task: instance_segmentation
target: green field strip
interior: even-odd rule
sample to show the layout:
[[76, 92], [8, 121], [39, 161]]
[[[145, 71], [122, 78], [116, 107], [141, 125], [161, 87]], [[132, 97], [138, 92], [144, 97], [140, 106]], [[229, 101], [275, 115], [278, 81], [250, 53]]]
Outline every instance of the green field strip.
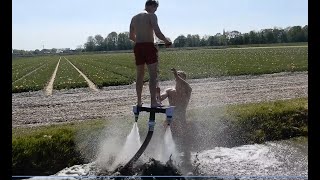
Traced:
[[117, 74], [126, 78], [132, 81], [135, 76], [135, 68], [133, 69], [126, 66], [123, 66], [116, 63], [113, 63], [112, 61], [97, 59], [96, 59], [91, 62], [93, 66], [98, 66], [105, 69], [106, 70], [115, 74]]
[[113, 64], [126, 67], [134, 70], [136, 69], [135, 60], [134, 54], [132, 53], [121, 53], [117, 54], [107, 54], [103, 56], [101, 56], [105, 58], [98, 58], [94, 59], [99, 61], [102, 60], [107, 60], [111, 62]]
[[178, 70], [186, 71], [188, 78], [200, 78], [212, 76], [219, 74], [220, 69], [215, 65], [215, 63], [217, 56], [211, 54], [205, 53], [200, 50], [190, 50], [188, 51], [184, 51], [160, 52], [159, 57], [159, 64], [160, 74], [159, 76], [160, 80], [166, 80], [174, 78], [170, 69], [175, 68]]
[[69, 89], [83, 87], [88, 87], [88, 85], [84, 78], [80, 75], [78, 71], [64, 58], [61, 58], [61, 59], [58, 70], [56, 75], [55, 80], [53, 84], [53, 88], [58, 90], [63, 89]]
[[[105, 69], [114, 73], [117, 74], [121, 75], [129, 79], [129, 84], [130, 84], [136, 80], [136, 68], [135, 61], [133, 53], [119, 53], [117, 54], [110, 54], [98, 55], [92, 60], [98, 62], [99, 62], [101, 66], [105, 67]], [[149, 78], [147, 67], [145, 67], [145, 70], [144, 81], [147, 81]]]
[[[307, 47], [292, 47], [283, 49], [279, 48], [271, 48], [266, 49], [234, 49], [226, 50], [228, 55], [223, 59], [226, 63], [225, 67], [220, 69], [225, 69], [224, 73], [225, 72], [229, 72], [233, 75], [254, 74], [272, 73], [288, 71], [301, 71], [308, 70], [307, 67]], [[226, 73], [226, 75], [232, 75], [227, 73]]]
[[12, 81], [14, 82], [30, 73], [36, 69], [44, 65], [48, 59], [49, 58], [40, 57], [37, 57], [33, 58], [20, 58], [22, 59], [12, 61]]
[[[26, 77], [27, 76], [28, 76], [33, 73], [37, 71], [39, 69], [45, 65], [44, 63], [39, 66], [41, 67], [36, 67], [38, 68], [31, 70], [33, 71], [29, 72], [18, 79], [14, 78], [16, 79], [11, 83], [15, 83], [20, 80]], [[21, 74], [17, 73], [20, 75], [23, 75]]]
[[106, 70], [103, 68], [95, 66], [90, 63], [91, 59], [80, 58], [78, 57], [74, 58], [69, 56], [68, 60], [73, 64], [89, 78], [94, 84], [100, 88], [104, 86], [108, 86], [121, 84], [121, 85], [126, 84], [130, 81], [126, 78], [120, 75], [115, 74]]
[[109, 55], [95, 55], [90, 57], [90, 60], [87, 61], [87, 63], [97, 67], [104, 68], [105, 70], [124, 77], [128, 79], [131, 83], [135, 78], [135, 67], [134, 63], [131, 67], [129, 66], [125, 66], [130, 64], [128, 60], [130, 59], [128, 59], [126, 63], [123, 63], [123, 65], [119, 65], [118, 63], [114, 63], [121, 60], [122, 55], [120, 54], [119, 53], [119, 57], [117, 60], [117, 56], [112, 55], [114, 56], [107, 54]]
[[[286, 46], [288, 47], [248, 48], [209, 49], [183, 50], [168, 51], [164, 50], [159, 50], [159, 68], [160, 72], [159, 77], [160, 81], [174, 79], [173, 75], [170, 69], [174, 67], [178, 70], [186, 71], [188, 79], [215, 77], [221, 76], [244, 75], [252, 75], [283, 72], [308, 71], [308, 46]], [[99, 87], [105, 86], [129, 84], [135, 81], [136, 73], [133, 53], [112, 53], [110, 54], [73, 55], [66, 56], [68, 59], [94, 83]], [[145, 74], [145, 81], [149, 76], [146, 67]], [[29, 77], [33, 76], [33, 72]]]
[[[121, 53], [117, 54], [107, 54], [106, 57], [110, 60], [110, 64], [111, 66], [115, 65], [119, 65], [119, 70], [124, 70], [119, 72], [121, 72], [130, 70], [130, 71], [127, 76], [128, 76], [135, 81], [136, 75], [136, 71], [135, 58], [133, 53]], [[144, 81], [147, 81], [149, 78], [147, 67], [146, 65], [145, 70]], [[160, 60], [159, 66], [161, 66], [161, 51], [159, 51], [159, 62]], [[160, 70], [160, 77], [159, 75], [160, 80], [164, 80], [164, 79], [161, 75], [161, 67]], [[171, 73], [168, 73], [166, 77], [166, 79], [169, 79], [169, 74]], [[102, 61], [99, 59], [94, 59], [97, 61]], [[170, 68], [167, 70], [170, 71]]]
[[87, 83], [90, 89], [97, 92], [98, 91], [99, 91], [98, 87], [82, 72], [73, 64], [67, 59], [64, 57], [69, 63], [70, 64], [76, 69], [85, 80]]
[[288, 47], [286, 48], [270, 48], [266, 49], [262, 48], [258, 49], [227, 49], [219, 50], [213, 49], [197, 50], [165, 52], [159, 55], [161, 56], [160, 63], [160, 79], [164, 80], [168, 79], [168, 76], [172, 77], [171, 71], [167, 71], [172, 67], [177, 69], [186, 71], [190, 79], [191, 78], [202, 78], [229, 75], [259, 74], [266, 73], [273, 73], [287, 71], [304, 71], [308, 70], [308, 54], [307, 47]]
[[13, 93], [29, 91], [33, 91], [42, 90], [46, 85], [49, 81], [54, 71], [59, 59], [57, 56], [56, 58], [46, 62], [46, 64], [30, 75], [12, 84], [12, 91]]

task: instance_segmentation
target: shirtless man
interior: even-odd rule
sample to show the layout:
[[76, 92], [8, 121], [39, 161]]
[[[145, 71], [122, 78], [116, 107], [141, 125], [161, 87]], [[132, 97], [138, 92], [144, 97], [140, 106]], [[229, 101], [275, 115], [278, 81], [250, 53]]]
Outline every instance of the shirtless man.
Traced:
[[137, 103], [138, 107], [142, 105], [141, 95], [142, 95], [143, 84], [145, 64], [147, 64], [149, 75], [149, 87], [151, 99], [151, 107], [157, 107], [162, 104], [156, 100], [160, 95], [158, 84], [158, 51], [154, 44], [154, 33], [159, 39], [164, 41], [166, 47], [169, 47], [172, 43], [166, 39], [166, 38], [162, 33], [158, 25], [158, 22], [156, 14], [154, 14], [157, 9], [159, 4], [157, 0], [147, 0], [145, 4], [145, 10], [138, 14], [133, 17], [130, 24], [130, 39], [135, 42], [134, 49], [136, 68], [137, 73], [136, 76], [136, 83]]
[[190, 153], [190, 140], [189, 133], [190, 129], [188, 126], [186, 119], [186, 111], [191, 95], [192, 89], [189, 84], [186, 80], [186, 74], [182, 71], [178, 71], [173, 68], [171, 70], [174, 75], [176, 83], [175, 88], [169, 88], [164, 91], [160, 96], [160, 100], [162, 101], [168, 98], [169, 104], [171, 106], [175, 106], [174, 110], [174, 114], [172, 122], [170, 126], [172, 131], [173, 136], [176, 138], [178, 147], [184, 153], [182, 166], [185, 170], [190, 171], [191, 166]]

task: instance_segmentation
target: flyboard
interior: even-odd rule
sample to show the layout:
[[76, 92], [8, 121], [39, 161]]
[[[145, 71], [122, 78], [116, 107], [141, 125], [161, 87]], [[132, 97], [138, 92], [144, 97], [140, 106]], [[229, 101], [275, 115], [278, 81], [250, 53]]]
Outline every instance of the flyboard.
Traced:
[[149, 112], [149, 120], [148, 125], [149, 127], [147, 135], [143, 143], [135, 155], [131, 158], [129, 162], [119, 170], [120, 173], [125, 172], [129, 169], [128, 168], [132, 167], [133, 163], [137, 161], [140, 156], [142, 155], [149, 143], [152, 137], [154, 129], [155, 123], [155, 113], [161, 113], [166, 114], [166, 120], [169, 126], [171, 123], [174, 111], [174, 106], [164, 106], [152, 108], [150, 105], [143, 105], [141, 106], [133, 106], [133, 112], [135, 116], [135, 123], [138, 120], [140, 112], [146, 111], [144, 112]]

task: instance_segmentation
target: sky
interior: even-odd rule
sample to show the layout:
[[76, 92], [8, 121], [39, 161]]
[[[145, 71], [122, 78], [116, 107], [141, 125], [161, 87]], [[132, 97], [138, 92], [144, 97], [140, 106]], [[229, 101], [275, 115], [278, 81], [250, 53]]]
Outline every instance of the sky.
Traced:
[[[58, 48], [69, 48], [74, 49], [85, 44], [89, 36], [94, 36], [98, 34], [105, 38], [110, 33], [114, 31], [118, 33], [129, 31], [129, 26], [132, 16], [144, 10], [145, 0], [55, 0], [51, 1], [47, 0], [12, 0], [12, 49], [29, 50]], [[308, 0], [159, 0], [159, 6], [156, 12], [159, 26], [164, 35], [174, 41], [179, 35], [198, 34], [201, 38], [205, 35], [213, 35], [227, 31], [231, 31], [236, 30], [242, 33], [246, 33], [252, 30], [257, 31], [268, 28], [285, 28], [291, 26], [303, 26], [308, 25]]]

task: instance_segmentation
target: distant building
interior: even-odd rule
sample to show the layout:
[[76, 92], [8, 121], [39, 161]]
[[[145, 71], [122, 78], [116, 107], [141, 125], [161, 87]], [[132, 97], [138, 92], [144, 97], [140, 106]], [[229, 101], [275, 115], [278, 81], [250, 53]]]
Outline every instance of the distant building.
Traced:
[[40, 52], [44, 54], [50, 54], [51, 52], [51, 50], [49, 49], [42, 49]]
[[63, 50], [61, 49], [57, 49], [56, 53], [63, 53]]

